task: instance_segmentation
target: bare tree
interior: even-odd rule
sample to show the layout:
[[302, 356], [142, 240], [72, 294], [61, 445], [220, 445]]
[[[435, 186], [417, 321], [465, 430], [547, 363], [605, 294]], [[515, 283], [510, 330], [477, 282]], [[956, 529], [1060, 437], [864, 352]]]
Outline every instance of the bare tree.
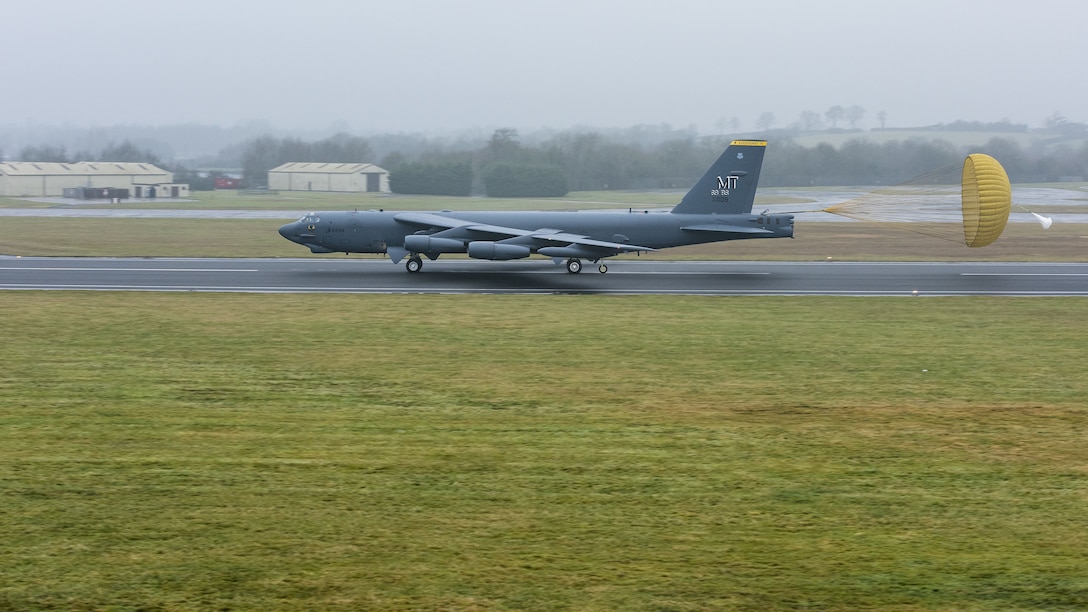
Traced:
[[513, 128], [499, 128], [494, 131], [487, 145], [486, 150], [488, 161], [493, 162], [508, 162], [517, 161], [521, 151], [520, 136], [517, 130]]
[[159, 157], [149, 150], [139, 148], [128, 139], [119, 144], [111, 144], [104, 149], [98, 157], [100, 161], [121, 162], [146, 163], [158, 165], [162, 163]]
[[755, 124], [758, 129], [764, 131], [768, 130], [772, 127], [776, 120], [774, 113], [768, 111], [761, 114]]
[[739, 120], [735, 117], [727, 119], [725, 116], [721, 116], [715, 124], [716, 129], [722, 134], [727, 133], [727, 129], [731, 127], [734, 133], [739, 130]]
[[882, 110], [877, 113], [877, 117], [880, 124], [881, 129], [885, 129], [886, 125], [887, 111]]
[[1068, 120], [1061, 111], [1056, 111], [1044, 119], [1044, 127], [1048, 130], [1056, 130], [1066, 124]]
[[836, 105], [831, 107], [825, 112], [825, 116], [833, 129], [837, 127], [837, 123], [843, 119], [846, 111], [841, 105]]
[[64, 146], [43, 145], [41, 146], [27, 146], [22, 149], [19, 155], [19, 161], [38, 162], [48, 162], [71, 163], [73, 160], [68, 156]]
[[866, 112], [864, 108], [857, 105], [853, 105], [845, 110], [845, 117], [850, 126], [851, 129], [856, 129], [858, 124], [862, 119]]
[[800, 117], [804, 130], [809, 131], [820, 129], [822, 126], [822, 120], [820, 114], [810, 110], [801, 112]]

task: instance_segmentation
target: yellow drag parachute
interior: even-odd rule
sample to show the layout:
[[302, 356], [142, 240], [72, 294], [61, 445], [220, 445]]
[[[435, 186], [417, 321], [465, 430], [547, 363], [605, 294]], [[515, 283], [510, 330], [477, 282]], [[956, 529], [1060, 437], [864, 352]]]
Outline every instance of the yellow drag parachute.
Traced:
[[984, 154], [971, 154], [965, 160], [962, 171], [962, 183], [961, 196], [964, 237], [967, 247], [981, 247], [991, 244], [1000, 236], [1007, 224], [1011, 208], [1011, 186], [1005, 170], [996, 159]]

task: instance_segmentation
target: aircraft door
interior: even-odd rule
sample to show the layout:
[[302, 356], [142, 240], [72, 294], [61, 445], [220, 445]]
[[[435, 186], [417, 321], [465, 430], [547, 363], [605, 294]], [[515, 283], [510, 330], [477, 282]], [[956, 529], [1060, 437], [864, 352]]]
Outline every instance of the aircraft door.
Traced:
[[374, 226], [372, 213], [364, 213], [354, 212], [349, 215], [350, 219], [350, 227], [349, 232], [352, 252], [363, 253], [386, 253], [386, 244], [379, 229]]
[[325, 245], [332, 250], [346, 252], [349, 250], [349, 245], [350, 235], [348, 230], [351, 224], [349, 220], [339, 218], [335, 215], [329, 215], [326, 227]]

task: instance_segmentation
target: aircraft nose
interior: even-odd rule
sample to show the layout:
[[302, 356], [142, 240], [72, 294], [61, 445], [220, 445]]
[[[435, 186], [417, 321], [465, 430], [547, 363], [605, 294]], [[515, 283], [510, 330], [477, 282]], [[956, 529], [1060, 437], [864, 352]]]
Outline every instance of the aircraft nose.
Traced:
[[289, 240], [294, 240], [295, 228], [295, 223], [290, 223], [282, 226], [278, 230], [281, 236]]

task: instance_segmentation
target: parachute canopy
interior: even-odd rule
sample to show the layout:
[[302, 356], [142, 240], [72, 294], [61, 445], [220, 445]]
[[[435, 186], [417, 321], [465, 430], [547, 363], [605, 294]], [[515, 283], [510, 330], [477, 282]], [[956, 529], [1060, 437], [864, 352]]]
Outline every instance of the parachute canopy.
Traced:
[[965, 159], [962, 171], [962, 182], [961, 195], [963, 226], [965, 242], [968, 247], [981, 247], [991, 244], [1000, 236], [1007, 224], [1011, 208], [1011, 186], [1005, 170], [996, 159], [984, 154], [971, 154]]

